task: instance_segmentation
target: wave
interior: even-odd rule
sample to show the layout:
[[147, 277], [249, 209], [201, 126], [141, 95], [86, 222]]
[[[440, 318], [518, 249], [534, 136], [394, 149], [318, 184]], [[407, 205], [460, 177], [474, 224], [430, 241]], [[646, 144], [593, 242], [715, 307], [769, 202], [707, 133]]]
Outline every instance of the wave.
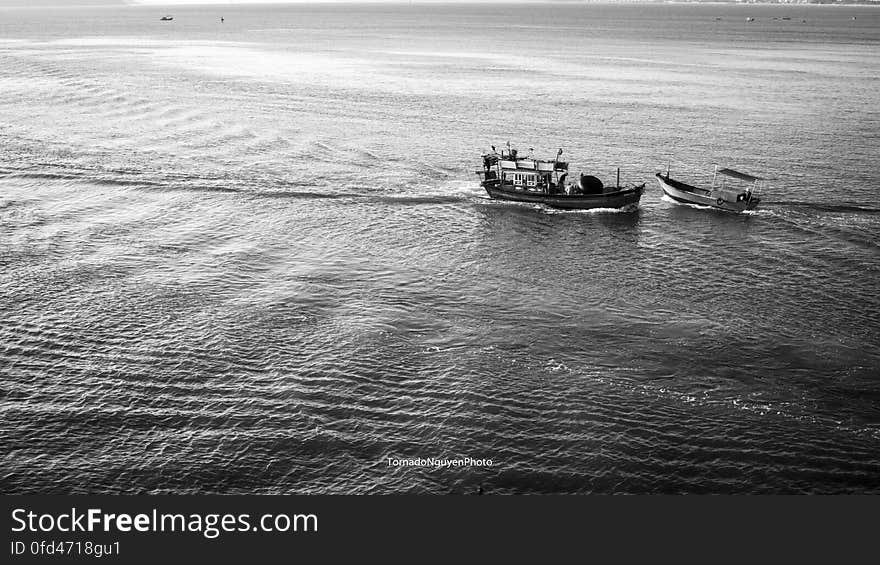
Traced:
[[88, 184], [104, 186], [138, 187], [141, 186], [157, 186], [161, 183], [145, 179], [108, 178], [104, 177], [91, 177], [72, 172], [25, 172], [15, 171], [2, 176], [9, 179], [45, 180], [78, 181]]
[[813, 202], [793, 201], [766, 201], [761, 204], [767, 206], [779, 206], [808, 209], [820, 212], [841, 213], [874, 214], [880, 214], [880, 207], [876, 207], [867, 205], [851, 204], [829, 204]]
[[620, 208], [598, 208], [575, 210], [559, 209], [546, 206], [540, 205], [544, 213], [552, 215], [555, 214], [625, 214], [638, 212], [640, 207], [638, 203], [630, 204]]
[[851, 227], [831, 221], [827, 221], [820, 217], [787, 213], [784, 209], [768, 208], [757, 211], [759, 216], [773, 219], [796, 231], [818, 237], [831, 239], [875, 251], [880, 249], [880, 243], [877, 239], [876, 230], [869, 228], [865, 231], [860, 231]]

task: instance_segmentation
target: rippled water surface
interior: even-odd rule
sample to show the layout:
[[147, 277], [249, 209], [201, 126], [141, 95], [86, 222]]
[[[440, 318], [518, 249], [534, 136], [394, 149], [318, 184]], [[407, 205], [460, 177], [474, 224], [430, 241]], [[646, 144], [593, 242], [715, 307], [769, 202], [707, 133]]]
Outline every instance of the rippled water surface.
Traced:
[[[0, 10], [0, 485], [5, 492], [444, 493], [618, 492], [880, 492], [880, 167], [879, 163], [880, 10], [869, 8], [702, 6], [483, 6], [305, 6], [176, 8], [170, 24], [154, 8]], [[562, 146], [574, 169], [649, 185], [638, 211], [568, 213], [487, 200], [474, 175], [481, 151], [508, 142], [550, 157]], [[770, 178], [759, 212], [738, 216], [673, 204], [663, 198], [652, 174], [670, 165], [674, 176], [704, 183], [715, 162]], [[392, 467], [388, 457], [490, 457], [493, 467], [449, 469]]]

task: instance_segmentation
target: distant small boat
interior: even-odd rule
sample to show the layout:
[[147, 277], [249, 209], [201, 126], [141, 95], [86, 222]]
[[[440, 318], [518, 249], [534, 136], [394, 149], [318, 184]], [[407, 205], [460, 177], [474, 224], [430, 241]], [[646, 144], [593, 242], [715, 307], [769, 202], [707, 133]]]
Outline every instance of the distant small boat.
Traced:
[[170, 16], [164, 16], [160, 18], [160, 21], [172, 21], [174, 17]]
[[749, 17], [745, 20], [748, 22], [752, 22], [755, 21], [755, 18], [753, 17]]
[[493, 199], [542, 204], [553, 208], [575, 210], [605, 208], [621, 208], [637, 205], [645, 189], [645, 184], [620, 186], [619, 168], [615, 186], [605, 186], [603, 182], [594, 176], [581, 174], [576, 183], [566, 182], [568, 163], [558, 160], [562, 153], [560, 148], [555, 160], [542, 160], [519, 156], [516, 149], [511, 149], [508, 143], [507, 151], [502, 150], [500, 154], [492, 146], [493, 152], [482, 156], [483, 169], [475, 172], [481, 177], [481, 185]]
[[[668, 169], [665, 176], [659, 172], [655, 174], [664, 193], [677, 202], [707, 206], [738, 213], [747, 210], [754, 210], [761, 200], [755, 194], [764, 179], [726, 168], [720, 169], [716, 167], [711, 188], [696, 187], [670, 178]], [[726, 179], [733, 179], [749, 183], [743, 188], [731, 187], [727, 185]], [[720, 184], [716, 185], [719, 174], [722, 178]]]

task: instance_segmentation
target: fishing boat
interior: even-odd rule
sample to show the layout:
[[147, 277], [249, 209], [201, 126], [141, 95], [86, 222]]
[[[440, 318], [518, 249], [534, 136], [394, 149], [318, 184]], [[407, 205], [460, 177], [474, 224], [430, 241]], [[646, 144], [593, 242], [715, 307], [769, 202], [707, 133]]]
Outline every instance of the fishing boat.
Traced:
[[[727, 168], [719, 169], [716, 165], [711, 187], [705, 188], [693, 186], [677, 180], [671, 179], [668, 167], [665, 175], [656, 173], [659, 184], [666, 195], [677, 202], [707, 206], [738, 213], [747, 210], [754, 210], [761, 200], [755, 194], [762, 185], [764, 179]], [[738, 180], [745, 184], [737, 184]]]
[[160, 21], [172, 21], [174, 17], [170, 16], [164, 16], [160, 18]]
[[541, 204], [554, 208], [575, 210], [605, 208], [622, 208], [638, 204], [646, 184], [621, 186], [620, 181], [620, 171], [618, 167], [616, 183], [612, 186], [606, 186], [599, 178], [581, 173], [576, 183], [568, 182], [568, 163], [560, 160], [562, 149], [558, 151], [555, 160], [534, 159], [531, 155], [521, 157], [516, 149], [511, 149], [509, 142], [507, 150], [502, 149], [500, 153], [492, 145], [492, 152], [482, 156], [483, 169], [475, 172], [481, 177], [481, 185], [492, 199]]

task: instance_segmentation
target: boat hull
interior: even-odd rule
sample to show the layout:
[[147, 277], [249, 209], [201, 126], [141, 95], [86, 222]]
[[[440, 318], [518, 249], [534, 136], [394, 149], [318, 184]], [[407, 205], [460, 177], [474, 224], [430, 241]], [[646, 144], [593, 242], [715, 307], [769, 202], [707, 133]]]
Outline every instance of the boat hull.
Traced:
[[492, 199], [541, 204], [557, 209], [576, 210], [607, 208], [621, 208], [638, 203], [644, 191], [644, 184], [638, 186], [607, 193], [586, 195], [549, 195], [525, 190], [507, 189], [501, 187], [496, 184], [483, 184], [484, 188]]
[[677, 202], [705, 206], [737, 213], [757, 208], [761, 199], [753, 197], [749, 200], [731, 200], [728, 195], [720, 192], [698, 188], [662, 175], [657, 172], [656, 177], [664, 193]]

